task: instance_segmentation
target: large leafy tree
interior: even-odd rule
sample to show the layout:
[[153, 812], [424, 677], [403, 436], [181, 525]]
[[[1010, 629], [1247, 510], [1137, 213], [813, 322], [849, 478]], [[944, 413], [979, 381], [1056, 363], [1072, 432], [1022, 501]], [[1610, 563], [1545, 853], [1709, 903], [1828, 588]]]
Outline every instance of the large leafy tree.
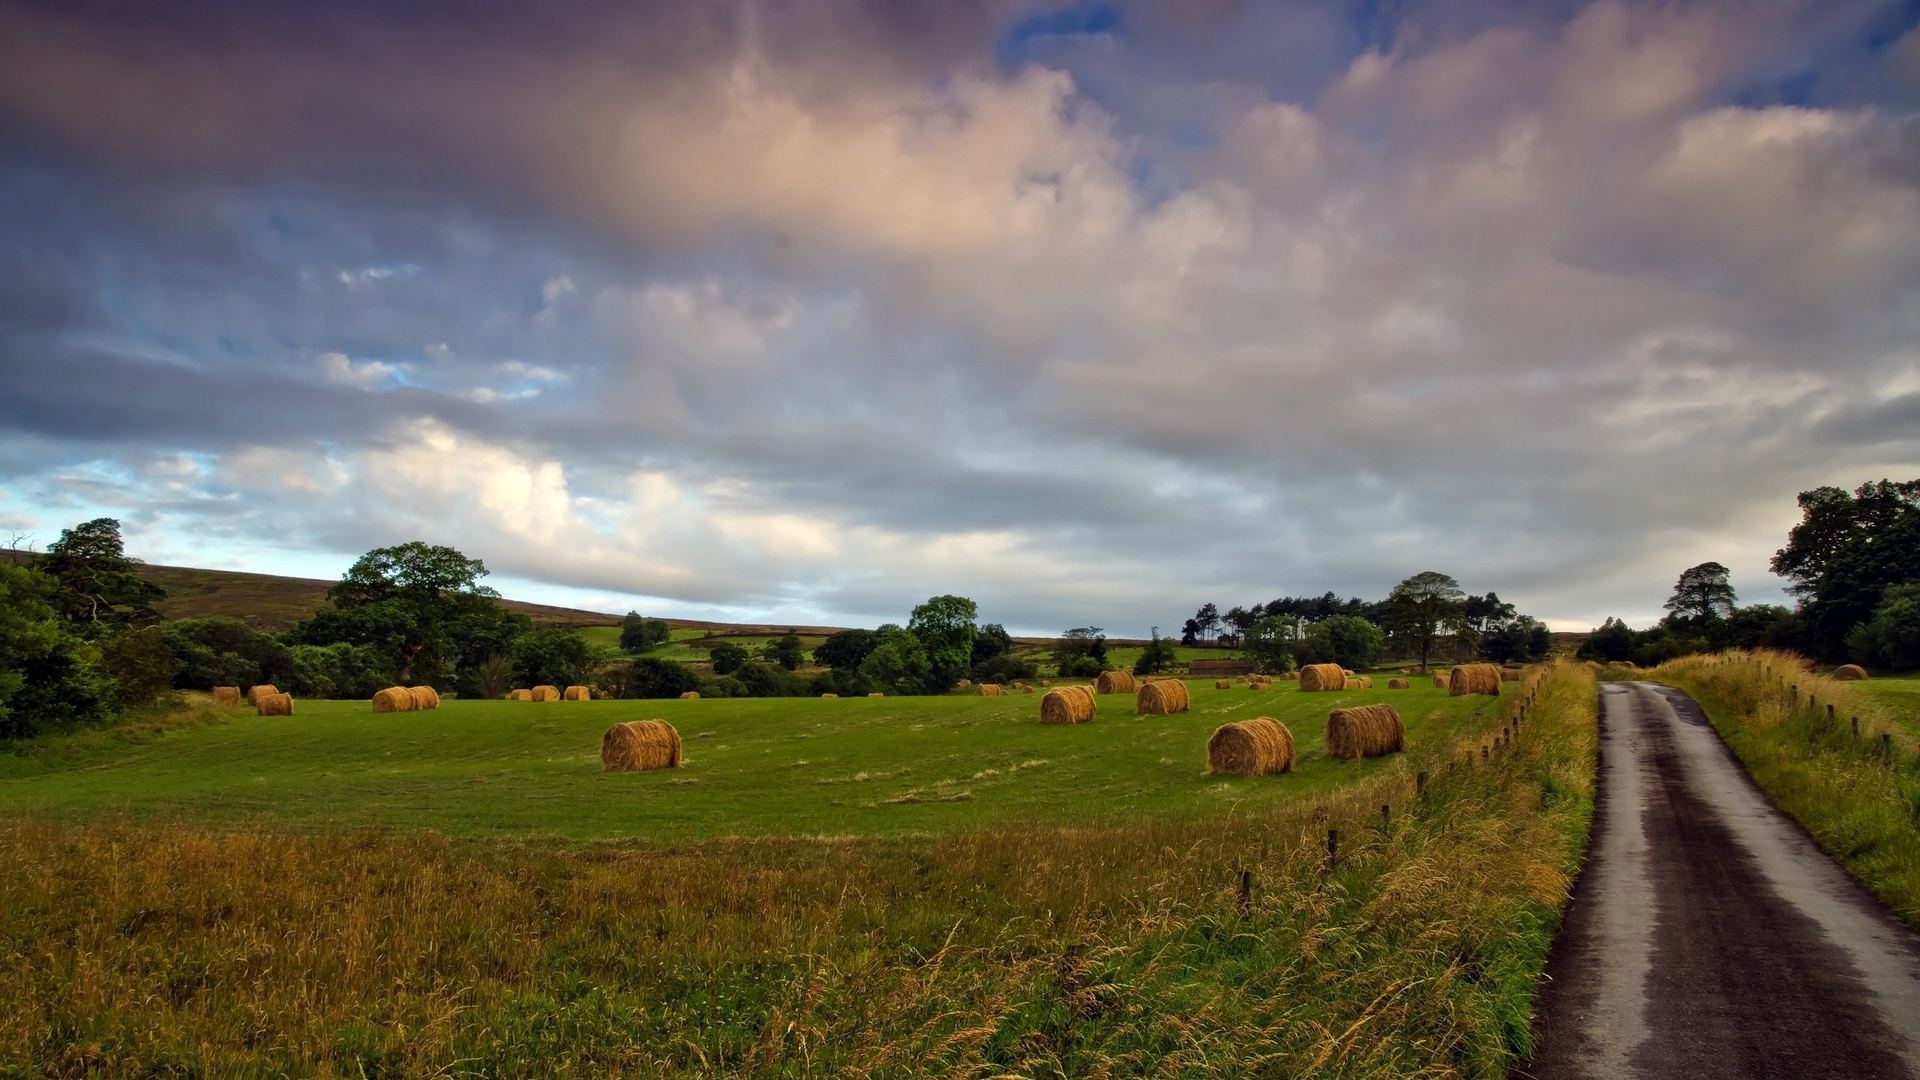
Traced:
[[60, 616], [85, 637], [98, 637], [124, 627], [149, 625], [161, 619], [152, 606], [167, 595], [162, 589], [134, 573], [138, 563], [125, 555], [118, 519], [102, 517], [65, 529], [49, 549], [37, 568], [53, 582], [53, 604]]
[[1464, 611], [1464, 593], [1455, 579], [1448, 575], [1430, 570], [1415, 574], [1396, 585], [1389, 595], [1385, 607], [1386, 624], [1417, 653], [1422, 670], [1426, 667], [1435, 641], [1444, 629], [1458, 626]]
[[1734, 610], [1737, 598], [1729, 579], [1730, 570], [1719, 562], [1706, 562], [1686, 569], [1679, 576], [1673, 593], [1664, 605], [1669, 614], [1669, 621], [1677, 626], [1703, 628], [1723, 620]]
[[1336, 615], [1314, 623], [1295, 650], [1304, 662], [1333, 662], [1352, 669], [1372, 668], [1379, 662], [1384, 650], [1384, 636], [1380, 628], [1370, 621], [1357, 615]]
[[619, 644], [622, 651], [637, 655], [670, 639], [671, 628], [664, 620], [647, 618], [631, 610], [622, 620]]
[[1108, 660], [1104, 628], [1088, 626], [1072, 628], [1064, 632], [1052, 648], [1057, 672], [1064, 677], [1096, 675], [1105, 670]]
[[1786, 546], [1776, 552], [1771, 564], [1773, 571], [1791, 580], [1790, 590], [1799, 598], [1809, 647], [1824, 658], [1838, 659], [1847, 654], [1846, 640], [1856, 627], [1873, 618], [1889, 588], [1920, 582], [1920, 480], [1897, 482], [1883, 480], [1864, 484], [1851, 493], [1835, 487], [1818, 487], [1798, 495], [1804, 519], [1790, 531]]
[[954, 595], [934, 596], [912, 610], [907, 629], [922, 643], [928, 665], [926, 688], [928, 692], [941, 693], [951, 688], [970, 672], [976, 628], [977, 606], [971, 599]]
[[816, 663], [824, 665], [838, 672], [850, 672], [858, 670], [868, 655], [878, 643], [875, 631], [863, 629], [849, 629], [831, 635], [813, 650], [813, 658]]
[[777, 665], [786, 671], [795, 671], [805, 659], [805, 651], [800, 638], [796, 635], [789, 633], [773, 640], [761, 649], [761, 654], [763, 658]]
[[295, 630], [295, 640], [306, 644], [330, 644], [336, 641], [380, 645], [393, 657], [396, 678], [403, 683], [415, 681], [415, 667], [437, 668], [453, 663], [459, 646], [454, 634], [463, 620], [477, 617], [480, 603], [493, 608], [499, 593], [478, 581], [488, 573], [483, 563], [450, 547], [414, 542], [371, 550], [354, 563], [328, 594], [334, 606]]
[[28, 567], [0, 564], [0, 739], [24, 738], [62, 727], [99, 720], [109, 716], [115, 695], [114, 688], [85, 657], [88, 647], [55, 612], [55, 584], [45, 575]]
[[860, 666], [860, 675], [870, 683], [893, 693], [908, 694], [919, 693], [929, 682], [931, 666], [925, 647], [917, 635], [895, 624], [885, 624], [875, 631], [875, 644]]
[[1271, 615], [1257, 622], [1245, 632], [1241, 650], [1256, 662], [1261, 672], [1268, 674], [1282, 674], [1293, 668], [1294, 623], [1291, 617], [1280, 615]]

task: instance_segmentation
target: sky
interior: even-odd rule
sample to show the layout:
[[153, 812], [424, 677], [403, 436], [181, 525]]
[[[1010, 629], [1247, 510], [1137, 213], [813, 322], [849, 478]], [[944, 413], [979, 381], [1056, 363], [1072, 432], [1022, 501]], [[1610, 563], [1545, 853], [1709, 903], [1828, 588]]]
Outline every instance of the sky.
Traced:
[[888, 0], [42, 4], [0, 0], [0, 533], [43, 548], [65, 525], [105, 514], [122, 520], [130, 553], [149, 561], [334, 578], [364, 550], [417, 538], [481, 557], [506, 595], [602, 610], [743, 621], [873, 626], [950, 591], [1019, 633], [1097, 624], [1123, 637], [1176, 628], [1197, 607], [1326, 592], [1378, 598], [1411, 573], [1437, 569], [1563, 629], [1654, 620], [1684, 567], [1724, 562], [1744, 603], [1784, 601], [1767, 565], [1810, 486], [1920, 477], [1920, 5], [1864, 2], [1447, 3], [903, 4]]

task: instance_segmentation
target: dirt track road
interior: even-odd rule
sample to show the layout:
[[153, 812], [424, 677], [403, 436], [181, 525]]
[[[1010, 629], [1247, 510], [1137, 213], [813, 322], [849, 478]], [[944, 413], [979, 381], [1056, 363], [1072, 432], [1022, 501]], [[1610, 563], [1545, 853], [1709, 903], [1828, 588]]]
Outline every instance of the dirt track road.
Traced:
[[1689, 697], [1645, 682], [1603, 686], [1597, 810], [1589, 859], [1549, 961], [1536, 1024], [1539, 1052], [1517, 1075], [1549, 1080], [1580, 1078], [1920, 1078], [1920, 942], [1761, 794]]

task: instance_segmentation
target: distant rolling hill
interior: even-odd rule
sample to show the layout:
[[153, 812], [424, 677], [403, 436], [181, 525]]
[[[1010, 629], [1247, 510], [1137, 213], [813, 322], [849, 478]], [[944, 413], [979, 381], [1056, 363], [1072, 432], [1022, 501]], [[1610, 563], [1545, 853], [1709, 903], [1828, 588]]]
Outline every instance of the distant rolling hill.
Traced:
[[[325, 596], [333, 581], [201, 568], [141, 564], [139, 575], [164, 589], [169, 596], [155, 607], [170, 620], [230, 615], [264, 631], [282, 632], [330, 604]], [[577, 628], [619, 625], [620, 615], [502, 599], [504, 608], [525, 614], [538, 625]], [[689, 620], [665, 619], [672, 627], [719, 630], [746, 635], [784, 633], [790, 628], [784, 625], [734, 624]], [[38, 556], [30, 552], [0, 550], [0, 559], [21, 563], [30, 562]], [[838, 629], [831, 627], [792, 627], [802, 633], [829, 634]]]

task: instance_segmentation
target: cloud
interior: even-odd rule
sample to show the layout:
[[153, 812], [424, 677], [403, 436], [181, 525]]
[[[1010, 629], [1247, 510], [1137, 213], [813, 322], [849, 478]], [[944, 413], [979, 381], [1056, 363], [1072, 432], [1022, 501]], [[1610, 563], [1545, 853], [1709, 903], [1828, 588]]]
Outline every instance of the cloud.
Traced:
[[[0, 116], [17, 135], [0, 154], [0, 314], [0, 424], [35, 447], [1, 466], [48, 501], [79, 497], [74, 462], [103, 462], [83, 491], [189, 533], [203, 516], [234, 546], [265, 539], [347, 553], [415, 534], [461, 544], [514, 578], [692, 609], [831, 620], [898, 615], [930, 592], [963, 591], [1022, 628], [1173, 626], [1192, 606], [1330, 589], [1378, 596], [1405, 574], [1435, 566], [1564, 626], [1655, 614], [1679, 567], [1718, 558], [1752, 599], [1777, 598], [1764, 568], [1803, 487], [1917, 472], [1911, 318], [1920, 289], [1920, 107], [1899, 81], [1914, 32], [1867, 6], [1634, 5], [1415, 4], [1355, 22], [1306, 5], [1116, 6], [1094, 31], [1027, 5], [585, 5], [562, 27], [505, 4], [448, 29], [369, 7], [328, 19], [248, 7], [83, 20], [53, 8], [0, 13]], [[183, 454], [195, 469], [153, 496], [115, 470]]]

